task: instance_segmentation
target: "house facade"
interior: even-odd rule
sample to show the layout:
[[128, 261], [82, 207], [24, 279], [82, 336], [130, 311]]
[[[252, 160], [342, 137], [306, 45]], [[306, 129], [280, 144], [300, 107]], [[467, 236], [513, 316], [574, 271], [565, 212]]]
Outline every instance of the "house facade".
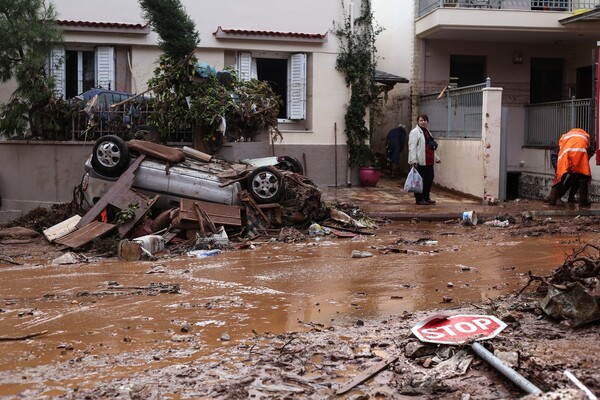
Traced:
[[[495, 197], [509, 197], [542, 198], [547, 194], [554, 174], [549, 157], [560, 135], [572, 127], [581, 127], [594, 134], [596, 130], [595, 103], [598, 44], [600, 37], [600, 0], [535, 1], [531, 0], [415, 0], [414, 5], [414, 54], [411, 84], [413, 99], [412, 114], [428, 110], [439, 143], [442, 161], [450, 164], [436, 170], [436, 181], [444, 186], [482, 197], [482, 181], [497, 180], [500, 186], [489, 193]], [[489, 111], [480, 107], [478, 112], [461, 112], [461, 106], [454, 103], [458, 100], [447, 95], [455, 90], [486, 82], [499, 93], [498, 121], [487, 121]], [[494, 168], [498, 176], [489, 175], [485, 165], [491, 156], [498, 159]], [[594, 156], [590, 161], [593, 177], [597, 177], [600, 172]], [[593, 179], [592, 199], [598, 200], [598, 180]], [[488, 138], [498, 138], [496, 148], [491, 147]], [[469, 134], [469, 121], [475, 125], [475, 135]]]
[[[213, 66], [217, 71], [227, 67], [235, 67], [242, 79], [256, 78], [276, 83], [277, 90], [285, 104], [279, 115], [279, 127], [284, 141], [272, 143], [265, 137], [262, 146], [254, 144], [223, 149], [225, 156], [236, 158], [264, 156], [274, 153], [292, 155], [304, 162], [308, 176], [319, 183], [345, 182], [346, 176], [346, 155], [343, 123], [348, 92], [341, 74], [335, 69], [338, 41], [330, 32], [334, 22], [341, 22], [350, 4], [345, 7], [339, 2], [301, 2], [258, 0], [246, 5], [234, 0], [211, 3], [183, 0], [182, 5], [193, 20], [200, 35], [200, 42], [196, 52], [199, 61]], [[58, 80], [60, 93], [67, 99], [95, 85], [131, 93], [139, 93], [148, 89], [147, 82], [156, 67], [159, 55], [158, 38], [145, 21], [137, 1], [123, 2], [114, 0], [92, 3], [67, 0], [55, 0], [59, 24], [64, 30], [65, 48], [55, 50], [54, 58], [66, 60], [63, 64], [51, 62], [51, 72]]]

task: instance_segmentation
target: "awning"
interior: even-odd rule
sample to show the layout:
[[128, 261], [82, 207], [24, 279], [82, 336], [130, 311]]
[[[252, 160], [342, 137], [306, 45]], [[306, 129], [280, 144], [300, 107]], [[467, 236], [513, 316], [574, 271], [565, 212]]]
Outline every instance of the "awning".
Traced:
[[600, 8], [596, 8], [591, 10], [580, 12], [575, 12], [573, 16], [569, 17], [559, 20], [562, 25], [566, 25], [571, 23], [583, 21], [600, 22]]
[[375, 82], [385, 86], [386, 87], [382, 90], [386, 93], [393, 89], [396, 83], [409, 83], [409, 79], [389, 73], [384, 71], [376, 70], [375, 73]]

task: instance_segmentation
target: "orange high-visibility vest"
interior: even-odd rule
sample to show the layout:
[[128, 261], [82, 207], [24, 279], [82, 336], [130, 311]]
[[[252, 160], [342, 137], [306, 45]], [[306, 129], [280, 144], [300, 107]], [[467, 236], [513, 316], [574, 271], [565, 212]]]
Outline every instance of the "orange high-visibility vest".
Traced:
[[571, 173], [579, 173], [587, 176], [591, 176], [591, 172], [589, 164], [589, 158], [587, 150], [589, 146], [590, 140], [589, 134], [582, 129], [574, 128], [561, 136], [559, 143], [560, 150], [558, 156], [556, 174], [554, 180], [553, 185], [559, 182], [564, 174]]

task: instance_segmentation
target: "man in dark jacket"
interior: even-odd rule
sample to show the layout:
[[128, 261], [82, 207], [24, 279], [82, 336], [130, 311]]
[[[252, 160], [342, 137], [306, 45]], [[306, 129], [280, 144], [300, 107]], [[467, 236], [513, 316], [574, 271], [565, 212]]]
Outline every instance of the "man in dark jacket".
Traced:
[[392, 178], [397, 177], [399, 172], [400, 164], [400, 155], [404, 147], [406, 140], [407, 133], [404, 125], [400, 124], [398, 126], [390, 130], [387, 135], [386, 140], [386, 149], [388, 158], [391, 163], [391, 174]]

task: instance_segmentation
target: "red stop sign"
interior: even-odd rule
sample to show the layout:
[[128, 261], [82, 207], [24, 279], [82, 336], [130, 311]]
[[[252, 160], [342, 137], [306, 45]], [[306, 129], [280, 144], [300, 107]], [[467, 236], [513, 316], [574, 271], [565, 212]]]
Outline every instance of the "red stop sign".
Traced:
[[411, 329], [412, 333], [423, 342], [427, 342], [445, 344], [459, 344], [474, 340], [483, 340], [493, 338], [505, 328], [506, 324], [494, 316], [478, 315], [459, 315], [449, 316], [437, 315], [421, 322]]

